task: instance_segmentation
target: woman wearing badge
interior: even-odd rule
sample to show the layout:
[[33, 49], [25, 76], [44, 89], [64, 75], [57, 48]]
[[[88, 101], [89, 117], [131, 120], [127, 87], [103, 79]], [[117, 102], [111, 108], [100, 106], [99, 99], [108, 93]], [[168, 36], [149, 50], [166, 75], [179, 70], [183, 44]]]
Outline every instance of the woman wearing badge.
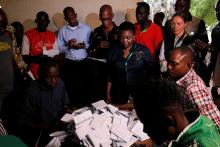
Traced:
[[107, 102], [109, 103], [121, 105], [122, 104], [127, 104], [129, 99], [132, 98], [135, 86], [144, 82], [145, 79], [151, 77], [149, 76], [154, 76], [154, 70], [153, 61], [149, 52], [147, 48], [142, 45], [135, 43], [135, 29], [133, 24], [129, 22], [123, 22], [119, 27], [119, 44], [113, 45], [110, 49], [110, 51], [108, 55], [109, 75], [107, 87]]

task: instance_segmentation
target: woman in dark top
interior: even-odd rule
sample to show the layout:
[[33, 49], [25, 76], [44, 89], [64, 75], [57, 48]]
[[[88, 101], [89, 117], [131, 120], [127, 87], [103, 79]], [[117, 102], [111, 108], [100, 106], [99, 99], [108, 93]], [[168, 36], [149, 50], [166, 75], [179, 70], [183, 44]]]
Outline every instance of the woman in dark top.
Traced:
[[164, 40], [161, 47], [159, 58], [160, 65], [160, 69], [162, 73], [167, 71], [167, 62], [166, 60], [168, 55], [171, 50], [177, 47], [179, 47], [183, 45], [190, 45], [192, 42], [191, 37], [187, 35], [185, 31], [187, 24], [187, 20], [186, 16], [182, 13], [177, 13], [172, 16], [171, 24], [172, 32], [166, 34], [166, 36], [164, 36]]
[[109, 72], [109, 76], [107, 88], [107, 100], [108, 102], [112, 102], [114, 104], [126, 104], [128, 101], [128, 97], [132, 97], [133, 89], [135, 85], [140, 84], [144, 81], [144, 79], [150, 76], [153, 76], [154, 72], [153, 67], [153, 61], [149, 52], [147, 48], [141, 45], [134, 42], [135, 38], [135, 31], [134, 26], [132, 23], [128, 22], [123, 22], [119, 27], [119, 36], [120, 44], [112, 46], [108, 55]]

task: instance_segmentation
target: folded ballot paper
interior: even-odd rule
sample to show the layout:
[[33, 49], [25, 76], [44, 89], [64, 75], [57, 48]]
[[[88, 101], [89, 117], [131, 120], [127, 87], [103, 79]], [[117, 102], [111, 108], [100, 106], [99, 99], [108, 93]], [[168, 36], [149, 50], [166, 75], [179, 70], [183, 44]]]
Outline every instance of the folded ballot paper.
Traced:
[[111, 147], [116, 146], [128, 147], [137, 141], [143, 141], [150, 138], [147, 134], [143, 132], [143, 125], [138, 119], [134, 110], [131, 112], [122, 111], [112, 105], [104, 103], [106, 102], [102, 100], [91, 104], [93, 108], [86, 107], [79, 109], [75, 111], [71, 114], [65, 114], [61, 119], [61, 121], [68, 122], [74, 122], [75, 126], [75, 133], [83, 145], [89, 147]]

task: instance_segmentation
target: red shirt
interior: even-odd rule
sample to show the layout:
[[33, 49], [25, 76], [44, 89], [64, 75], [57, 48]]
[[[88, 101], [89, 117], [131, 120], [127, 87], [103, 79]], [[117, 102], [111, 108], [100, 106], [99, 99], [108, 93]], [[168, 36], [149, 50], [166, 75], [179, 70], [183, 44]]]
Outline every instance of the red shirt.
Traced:
[[[38, 56], [42, 55], [43, 49], [42, 51], [43, 43], [46, 48], [46, 50], [50, 50], [53, 49], [53, 46], [56, 40], [56, 37], [54, 33], [48, 30], [44, 32], [40, 32], [36, 30], [36, 28], [33, 29], [26, 31], [25, 34], [28, 39], [29, 44], [30, 48], [30, 52], [29, 55], [34, 56]], [[34, 64], [30, 64], [30, 69], [33, 74], [36, 80], [37, 78], [38, 80], [38, 70], [39, 66], [40, 65], [32, 63]]]
[[135, 24], [136, 42], [141, 44], [145, 46], [149, 49], [150, 52], [152, 57], [154, 58], [155, 56], [155, 51], [158, 49], [160, 49], [163, 39], [163, 36], [162, 31], [160, 27], [161, 26], [159, 26], [155, 24], [151, 21], [149, 20], [151, 24], [150, 25], [146, 30], [142, 31], [141, 30], [140, 25], [137, 23]]

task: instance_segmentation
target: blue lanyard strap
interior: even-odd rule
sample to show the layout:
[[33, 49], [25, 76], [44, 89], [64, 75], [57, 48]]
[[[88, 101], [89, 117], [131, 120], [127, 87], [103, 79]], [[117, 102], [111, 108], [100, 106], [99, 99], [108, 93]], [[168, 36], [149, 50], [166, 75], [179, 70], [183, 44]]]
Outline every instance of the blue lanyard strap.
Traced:
[[129, 55], [125, 63], [125, 68], [127, 74], [127, 65], [129, 60], [133, 54], [133, 50], [137, 47], [136, 46], [135, 44], [134, 46], [131, 53]]

